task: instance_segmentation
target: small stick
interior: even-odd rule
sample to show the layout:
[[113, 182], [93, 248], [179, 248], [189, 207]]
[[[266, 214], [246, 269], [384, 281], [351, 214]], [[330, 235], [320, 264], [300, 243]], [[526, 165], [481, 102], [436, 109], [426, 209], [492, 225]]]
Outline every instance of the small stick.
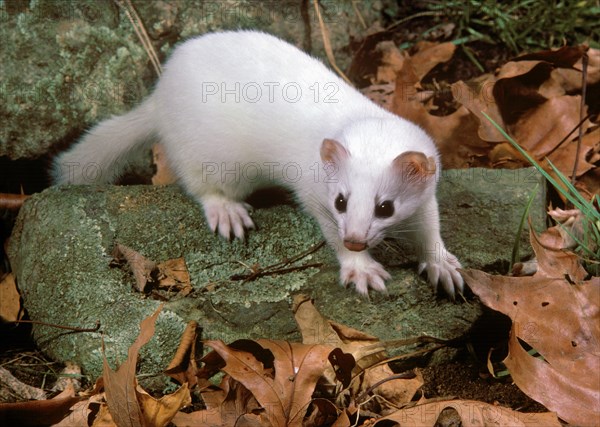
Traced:
[[253, 270], [250, 274], [244, 274], [234, 275], [230, 277], [230, 280], [237, 280], [250, 281], [263, 276], [288, 273], [294, 271], [299, 271], [313, 267], [319, 267], [323, 264], [319, 263], [308, 264], [295, 267], [283, 268], [289, 265], [300, 260], [305, 257], [317, 251], [325, 245], [325, 241], [321, 241], [321, 242], [313, 246], [307, 250], [299, 254], [292, 257], [268, 266], [264, 268], [255, 268], [245, 267]]
[[[582, 89], [580, 109], [580, 119], [582, 119], [584, 114], [585, 102], [586, 95], [587, 89], [587, 73], [588, 61], [589, 57], [586, 51], [582, 56]], [[579, 160], [579, 155], [581, 147], [583, 135], [583, 127], [582, 124], [579, 128], [576, 153], [571, 181], [574, 186], [576, 180], [576, 176]]]
[[403, 372], [405, 373], [396, 374], [392, 375], [377, 382], [370, 387], [358, 396], [356, 400], [358, 402], [360, 402], [376, 388], [386, 382], [398, 379], [410, 379], [415, 378], [416, 375], [412, 372]]
[[96, 321], [96, 326], [92, 328], [83, 328], [73, 327], [49, 323], [40, 321], [30, 320], [18, 320], [20, 321], [11, 322], [16, 324], [23, 323], [36, 324], [46, 326], [78, 332], [95, 332], [99, 330], [101, 325], [99, 321]]
[[324, 46], [329, 62], [331, 66], [338, 74], [338, 75], [350, 85], [353, 86], [352, 82], [350, 80], [337, 65], [335, 59], [325, 24], [321, 15], [320, 8], [318, 0], [313, 0], [313, 2], [318, 20], [323, 40]]

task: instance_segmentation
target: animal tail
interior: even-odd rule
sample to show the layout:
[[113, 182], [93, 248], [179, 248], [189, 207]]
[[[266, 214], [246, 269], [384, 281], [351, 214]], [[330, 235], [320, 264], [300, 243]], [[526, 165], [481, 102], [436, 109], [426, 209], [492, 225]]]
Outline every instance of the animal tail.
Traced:
[[61, 154], [54, 159], [51, 173], [54, 184], [95, 184], [112, 183], [120, 176], [131, 161], [135, 158], [154, 141], [156, 135], [154, 114], [155, 106], [151, 96], [131, 111], [121, 116], [114, 116], [100, 123], [91, 129], [69, 150]]

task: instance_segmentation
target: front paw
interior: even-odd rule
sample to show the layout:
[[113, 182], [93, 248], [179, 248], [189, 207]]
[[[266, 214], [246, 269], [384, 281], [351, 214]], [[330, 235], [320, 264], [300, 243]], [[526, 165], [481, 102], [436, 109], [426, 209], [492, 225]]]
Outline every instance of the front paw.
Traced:
[[435, 290], [441, 285], [444, 290], [453, 301], [456, 293], [462, 294], [464, 289], [464, 282], [462, 277], [457, 270], [461, 265], [457, 258], [449, 252], [445, 251], [444, 256], [438, 259], [430, 259], [423, 261], [419, 264], [419, 274], [426, 270], [428, 280]]
[[370, 255], [361, 253], [354, 256], [349, 256], [345, 259], [341, 261], [341, 269], [340, 276], [341, 282], [345, 287], [354, 282], [356, 291], [363, 296], [368, 296], [368, 292], [369, 288], [382, 292], [386, 292], [385, 281], [391, 278], [390, 274], [385, 270], [381, 264], [371, 258]]
[[245, 236], [245, 230], [254, 228], [254, 224], [248, 213], [249, 205], [245, 203], [218, 196], [206, 197], [202, 200], [208, 224], [213, 233], [217, 231], [224, 237], [230, 239], [232, 234], [237, 238], [243, 240]]

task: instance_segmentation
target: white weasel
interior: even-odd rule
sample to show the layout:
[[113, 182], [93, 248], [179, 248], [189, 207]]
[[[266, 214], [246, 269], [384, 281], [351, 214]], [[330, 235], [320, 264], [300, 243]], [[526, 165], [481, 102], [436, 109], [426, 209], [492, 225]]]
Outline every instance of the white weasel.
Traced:
[[377, 106], [325, 67], [322, 63], [274, 36], [252, 31], [210, 33], [188, 40], [175, 49], [153, 93], [130, 113], [105, 120], [90, 130], [73, 148], [56, 158], [53, 171], [55, 182], [83, 184], [112, 182], [120, 173], [128, 161], [157, 137], [164, 145], [170, 164], [184, 189], [203, 206], [209, 227], [229, 239], [231, 234], [243, 240], [246, 230], [255, 227], [244, 199], [256, 189], [277, 184], [291, 189], [302, 204], [318, 221], [328, 242], [335, 249], [341, 268], [341, 282], [345, 285], [353, 283], [360, 294], [367, 295], [369, 288], [385, 292], [385, 281], [391, 275], [367, 252], [387, 237], [402, 237], [411, 234], [418, 249], [419, 272], [426, 271], [430, 282], [436, 287], [440, 284], [451, 297], [463, 290], [463, 281], [456, 269], [460, 267], [458, 260], [446, 250], [439, 232], [438, 208], [435, 193], [440, 167], [437, 150], [430, 137], [418, 126]]

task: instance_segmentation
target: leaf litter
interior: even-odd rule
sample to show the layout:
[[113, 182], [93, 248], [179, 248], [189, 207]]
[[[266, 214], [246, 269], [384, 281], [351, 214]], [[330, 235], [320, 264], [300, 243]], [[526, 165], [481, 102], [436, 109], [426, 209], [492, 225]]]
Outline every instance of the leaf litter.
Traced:
[[[560, 426], [554, 414], [526, 414], [479, 402], [455, 400], [447, 401], [421, 399], [413, 401], [423, 382], [420, 372], [395, 374], [386, 363], [385, 345], [376, 338], [327, 319], [316, 310], [310, 299], [305, 296], [296, 296], [294, 308], [297, 322], [304, 335], [303, 343], [264, 339], [240, 340], [227, 345], [219, 340], [208, 340], [203, 343], [212, 349], [201, 360], [202, 367], [197, 367], [193, 356], [197, 330], [192, 322], [182, 336], [180, 348], [166, 372], [181, 385], [175, 392], [156, 399], [140, 387], [135, 374], [139, 349], [152, 338], [161, 306], [141, 323], [139, 336], [129, 349], [127, 360], [114, 370], [104, 360], [104, 369], [93, 390], [76, 394], [72, 388], [52, 400], [19, 403], [16, 419], [11, 408], [0, 404], [0, 419], [14, 421], [20, 425], [35, 425], [38, 411], [58, 426], [88, 425], [97, 426], [212, 426], [242, 425], [247, 426], [346, 426], [395, 421], [410, 426], [435, 425], [438, 415], [446, 408], [454, 408], [466, 425], [488, 425], [509, 420], [515, 425], [523, 425], [522, 420]], [[193, 393], [205, 409], [189, 411]], [[316, 334], [308, 331], [316, 325]], [[22, 420], [29, 420], [34, 424], [24, 424]]]

